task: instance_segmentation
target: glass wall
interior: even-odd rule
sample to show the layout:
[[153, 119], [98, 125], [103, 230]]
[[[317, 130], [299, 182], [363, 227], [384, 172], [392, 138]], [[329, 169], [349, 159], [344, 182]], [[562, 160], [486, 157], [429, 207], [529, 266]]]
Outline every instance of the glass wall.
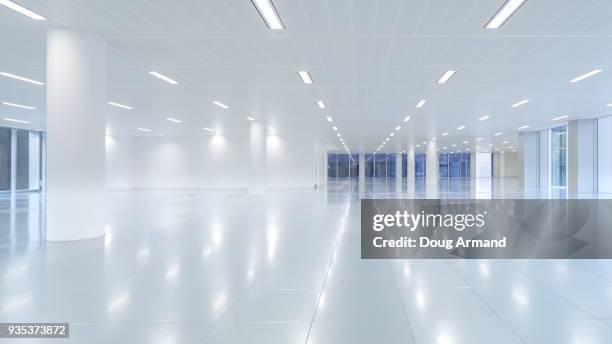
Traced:
[[374, 154], [366, 154], [365, 157], [365, 164], [366, 162], [365, 171], [365, 178], [370, 178], [374, 177], [374, 168], [375, 164], [374, 160]]
[[443, 178], [458, 177], [470, 177], [470, 153], [440, 153], [439, 156], [439, 177]]
[[427, 176], [426, 175], [426, 154], [424, 153], [418, 153], [420, 154], [415, 154], [415, 177], [420, 178]]
[[348, 155], [350, 154], [344, 154], [328, 153], [327, 165], [328, 171], [328, 179], [336, 179], [351, 178], [355, 178], [359, 176], [359, 158], [358, 154]]
[[11, 183], [11, 128], [4, 128], [0, 127], [0, 191], [10, 191]]
[[15, 187], [16, 191], [36, 191], [40, 190], [42, 172], [41, 168], [42, 164], [41, 147], [41, 133], [33, 131], [0, 127], [0, 192], [4, 191], [6, 192], [11, 190], [11, 147], [12, 141], [11, 136], [15, 133], [16, 154], [15, 158], [16, 164]]
[[407, 154], [403, 153], [402, 156], [402, 176], [403, 178], [407, 178]]
[[374, 155], [375, 163], [375, 177], [379, 178], [383, 178], [386, 177], [387, 169], [387, 155], [385, 154], [376, 154]]
[[567, 126], [555, 128], [551, 130], [551, 183], [553, 187], [561, 188], [565, 188], [567, 184]]
[[387, 172], [386, 177], [392, 178], [396, 177], [396, 162], [397, 164], [396, 158], [396, 154], [387, 154], [387, 163], [386, 170]]

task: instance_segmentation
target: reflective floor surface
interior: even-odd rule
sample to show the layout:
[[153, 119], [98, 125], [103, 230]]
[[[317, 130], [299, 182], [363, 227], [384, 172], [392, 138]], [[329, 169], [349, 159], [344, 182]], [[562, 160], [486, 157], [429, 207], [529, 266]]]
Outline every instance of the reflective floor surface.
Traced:
[[[224, 191], [194, 190], [154, 191], [117, 191], [108, 193], [109, 212], [106, 238], [52, 244], [41, 241], [39, 194], [22, 194], [12, 204], [6, 194], [0, 201], [0, 322], [70, 322], [70, 340], [27, 340], [27, 343], [259, 343], [271, 344], [408, 343], [457, 344], [498, 343], [612, 344], [612, 260], [360, 260], [359, 197], [432, 197], [497, 198], [566, 197], [561, 190], [518, 190], [516, 180], [446, 181], [433, 191], [418, 183], [398, 190], [387, 180], [367, 181], [360, 194], [357, 182], [337, 181], [317, 190], [271, 190], [264, 196], [249, 196], [244, 190]], [[1, 343], [25, 343], [21, 340], [5, 341]]]

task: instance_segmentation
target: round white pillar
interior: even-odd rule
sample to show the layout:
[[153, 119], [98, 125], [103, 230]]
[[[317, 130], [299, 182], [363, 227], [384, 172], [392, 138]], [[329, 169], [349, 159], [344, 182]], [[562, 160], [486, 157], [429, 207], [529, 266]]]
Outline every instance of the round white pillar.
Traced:
[[249, 194], [264, 194], [266, 191], [266, 135], [264, 125], [259, 122], [251, 122], [249, 130], [249, 144], [250, 148], [249, 161]]
[[46, 167], [47, 171], [46, 226], [46, 238], [50, 241], [63, 241], [85, 239], [105, 235], [105, 115], [106, 93], [106, 44], [102, 38], [88, 33], [64, 29], [52, 29], [47, 32], [47, 106]]

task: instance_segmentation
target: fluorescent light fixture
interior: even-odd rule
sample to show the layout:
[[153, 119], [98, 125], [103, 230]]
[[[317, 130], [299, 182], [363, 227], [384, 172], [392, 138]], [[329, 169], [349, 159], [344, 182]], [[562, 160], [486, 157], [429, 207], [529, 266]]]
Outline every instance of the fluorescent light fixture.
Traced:
[[318, 107], [322, 109], [325, 109], [326, 108], [326, 104], [323, 102], [325, 101], [319, 100], [317, 102]]
[[203, 127], [202, 129], [208, 132], [214, 132], [214, 130], [210, 128], [206, 127]]
[[158, 72], [154, 71], [150, 71], [149, 74], [154, 76], [171, 84], [176, 85], [178, 84], [178, 82]]
[[224, 109], [229, 109], [229, 106], [226, 105], [220, 102], [215, 100], [216, 101], [211, 102], [214, 104]]
[[510, 143], [510, 141], [504, 141], [501, 143], [506, 144]]
[[3, 105], [19, 108], [31, 110], [35, 110], [36, 108], [34, 107], [23, 105], [7, 102], [2, 102]]
[[29, 121], [16, 119], [10, 118], [5, 118], [5, 121], [11, 122], [24, 124], [28, 124], [30, 123]]
[[450, 133], [447, 132], [445, 132], [440, 135], [445, 136], [446, 136]]
[[172, 122], [177, 123], [181, 123], [184, 121], [180, 120], [170, 117], [166, 117], [165, 119]]
[[337, 133], [337, 137], [341, 137], [341, 134], [339, 133]]
[[137, 128], [138, 131], [146, 132], [150, 132], [152, 131], [151, 129], [143, 128]]
[[502, 132], [498, 132], [493, 135], [495, 136], [499, 136], [503, 134]]
[[555, 121], [565, 119], [569, 117], [570, 116], [564, 115], [563, 116], [559, 116], [552, 119]]
[[483, 121], [488, 119], [491, 117], [488, 115], [484, 115], [486, 116], [483, 116], [477, 119], [480, 121]]
[[443, 147], [444, 151], [445, 150], [449, 148], [446, 146]]
[[527, 99], [523, 99], [525, 100], [522, 100], [512, 105], [511, 107], [515, 108], [525, 104], [529, 102], [529, 100]]
[[521, 130], [526, 129], [530, 127], [529, 125], [525, 125], [520, 127], [516, 128], [519, 130]]
[[475, 140], [480, 141], [484, 139], [481, 137], [479, 137]]
[[409, 121], [411, 117], [409, 116], [405, 116], [407, 117], [404, 117], [403, 121], [405, 122]]
[[420, 144], [417, 144], [416, 146], [417, 148], [420, 147]]
[[37, 85], [44, 85], [44, 83], [42, 82], [31, 79], [13, 74], [5, 72], [0, 72], [0, 75], [10, 78], [26, 82], [31, 83]]
[[390, 133], [390, 137], [393, 137], [395, 134], [394, 133]]
[[387, 138], [385, 140], [386, 142], [390, 140], [391, 139]]
[[307, 71], [301, 70], [302, 71], [298, 71], [298, 74], [304, 83], [305, 84], [311, 84], [313, 83], [312, 79], [310, 75]]
[[335, 126], [334, 126], [331, 128], [335, 131], [336, 131], [339, 129]]
[[457, 130], [462, 130], [466, 128], [466, 126], [464, 125], [460, 125], [462, 126], [457, 127]]
[[250, 121], [254, 121], [256, 120], [252, 117], [248, 116], [245, 118]]
[[134, 109], [130, 106], [114, 102], [108, 102], [109, 105], [125, 109], [129, 110]]
[[463, 141], [463, 144], [467, 144], [470, 142], [468, 141]]
[[610, 103], [605, 106], [607, 107], [612, 107], [612, 103]]
[[2, 5], [17, 12], [30, 18], [37, 21], [46, 20], [46, 18], [12, 1], [8, 0], [0, 0], [0, 5]]
[[592, 71], [577, 77], [569, 81], [571, 83], [575, 83], [582, 80], [600, 73], [603, 70], [599, 69], [597, 69]]
[[401, 128], [401, 126], [397, 126], [395, 129], [395, 131], [399, 131]]
[[442, 75], [438, 81], [438, 84], [443, 84], [447, 82], [456, 72], [457, 71], [449, 70]]
[[418, 108], [422, 108], [425, 105], [426, 101], [427, 100], [421, 100], [417, 103], [416, 107]]
[[503, 25], [523, 4], [527, 0], [508, 0], [493, 17], [486, 25], [486, 29], [497, 29]]
[[333, 122], [333, 118], [331, 116], [327, 116], [326, 118], [328, 122]]
[[253, 5], [255, 6], [257, 10], [269, 29], [274, 30], [283, 30], [284, 26], [281, 19], [276, 10], [271, 0], [252, 0]]
[[269, 126], [268, 129], [271, 131], [276, 131], [276, 129], [272, 127]]
[[450, 146], [455, 147], [456, 147], [456, 144], [453, 144]]

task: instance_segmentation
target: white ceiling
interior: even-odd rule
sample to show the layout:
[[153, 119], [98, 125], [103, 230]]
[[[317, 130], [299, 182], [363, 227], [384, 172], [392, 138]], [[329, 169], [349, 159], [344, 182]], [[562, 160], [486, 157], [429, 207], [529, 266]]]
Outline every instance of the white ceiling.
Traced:
[[[247, 135], [248, 115], [267, 122], [281, 133], [308, 132], [327, 143], [340, 145], [325, 117], [330, 114], [352, 151], [374, 151], [397, 125], [403, 126], [385, 147], [385, 151], [401, 150], [435, 136], [442, 147], [482, 138], [481, 146], [510, 140], [515, 146], [517, 127], [530, 124], [529, 130], [553, 126], [552, 117], [593, 118], [612, 112], [605, 104], [612, 103], [612, 2], [608, 0], [528, 0], [500, 30], [483, 29], [486, 23], [506, 0], [273, 0], [287, 30], [279, 34], [268, 30], [250, 0], [128, 0], [20, 0], [21, 4], [50, 19], [39, 23], [0, 6], [0, 70], [45, 80], [45, 31], [56, 26], [91, 31], [107, 38], [109, 54], [109, 100], [135, 107], [131, 112], [108, 106], [108, 130], [115, 135], [203, 135], [202, 127], [212, 127], [228, 134]], [[0, 116], [30, 119], [34, 128], [44, 128], [45, 88], [0, 77], [0, 100], [36, 106], [36, 111], [21, 110], [0, 105]], [[568, 80], [597, 68], [605, 71], [593, 77], [571, 85]], [[154, 69], [180, 82], [175, 87], [147, 74]], [[305, 86], [295, 73], [300, 69], [309, 70], [315, 83]], [[448, 69], [458, 70], [447, 84], [437, 85], [438, 78]], [[227, 111], [210, 103], [215, 99], [231, 106]], [[181, 125], [164, 120], [167, 115], [183, 120]], [[529, 104], [516, 108], [510, 106], [527, 97]], [[321, 98], [328, 108], [320, 111], [315, 102]], [[152, 128], [152, 134], [136, 132], [137, 127]], [[422, 109], [414, 108], [420, 98], [428, 101]], [[477, 121], [482, 115], [491, 115], [490, 120]], [[408, 114], [412, 118], [407, 124], [401, 121]], [[459, 125], [468, 126], [462, 131], [455, 130]]]

